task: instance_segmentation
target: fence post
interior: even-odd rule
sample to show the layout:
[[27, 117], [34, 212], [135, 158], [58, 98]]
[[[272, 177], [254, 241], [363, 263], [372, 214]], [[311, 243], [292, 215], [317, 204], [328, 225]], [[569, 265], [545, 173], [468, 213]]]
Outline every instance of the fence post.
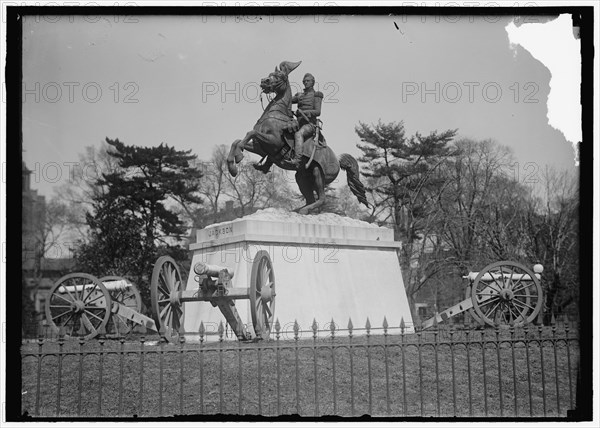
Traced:
[[312, 328], [313, 336], [313, 366], [314, 380], [315, 384], [314, 385], [314, 402], [315, 400], [314, 415], [315, 417], [319, 416], [319, 411], [318, 388], [318, 376], [317, 361], [318, 357], [317, 344], [317, 340], [318, 326], [315, 318], [313, 318]]

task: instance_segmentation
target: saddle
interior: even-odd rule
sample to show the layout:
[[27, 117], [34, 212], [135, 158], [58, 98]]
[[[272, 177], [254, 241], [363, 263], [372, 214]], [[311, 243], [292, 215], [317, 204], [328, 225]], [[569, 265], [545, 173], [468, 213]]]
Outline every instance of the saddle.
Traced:
[[[282, 138], [284, 145], [281, 151], [277, 157], [272, 157], [277, 163], [281, 160], [288, 161], [293, 159], [294, 155], [295, 138], [294, 134], [300, 128], [298, 123], [295, 119], [290, 121], [282, 134]], [[302, 149], [302, 155], [309, 159], [315, 146], [314, 134], [305, 140]], [[316, 146], [316, 150], [327, 147], [325, 135], [323, 135], [321, 126], [317, 125], [319, 129], [319, 140]]]

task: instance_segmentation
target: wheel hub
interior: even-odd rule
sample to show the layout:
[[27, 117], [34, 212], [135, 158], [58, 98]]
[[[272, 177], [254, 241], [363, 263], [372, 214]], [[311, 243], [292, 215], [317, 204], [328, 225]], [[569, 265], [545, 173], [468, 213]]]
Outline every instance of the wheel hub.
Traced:
[[261, 296], [261, 300], [266, 303], [270, 302], [275, 295], [271, 287], [265, 286], [263, 286], [260, 292]]
[[180, 293], [176, 290], [171, 290], [169, 297], [171, 306], [172, 305], [179, 306], [181, 305], [180, 301], [179, 296]]
[[79, 313], [83, 312], [85, 308], [85, 305], [83, 301], [79, 300], [75, 300], [71, 305], [74, 311], [74, 312]]
[[514, 293], [509, 289], [504, 289], [500, 291], [500, 296], [503, 300], [508, 301], [512, 300], [514, 297]]

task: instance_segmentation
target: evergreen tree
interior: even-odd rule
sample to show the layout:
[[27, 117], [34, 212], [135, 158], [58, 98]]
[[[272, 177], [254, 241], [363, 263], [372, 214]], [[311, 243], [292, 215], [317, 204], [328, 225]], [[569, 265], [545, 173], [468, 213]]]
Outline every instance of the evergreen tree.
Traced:
[[380, 123], [371, 126], [362, 123], [354, 129], [363, 143], [356, 146], [364, 153], [358, 160], [363, 164], [363, 174], [379, 184], [376, 188], [367, 188], [371, 192], [377, 192], [382, 198], [376, 204], [388, 206], [391, 212], [396, 239], [411, 241], [417, 238], [421, 229], [419, 219], [423, 218], [426, 199], [424, 190], [433, 184], [434, 178], [432, 174], [450, 153], [449, 143], [456, 134], [456, 130], [448, 130], [440, 134], [435, 131], [424, 137], [418, 132], [410, 138], [406, 137], [403, 122], [386, 124]]
[[77, 254], [78, 264], [87, 271], [101, 275], [114, 274], [135, 276], [144, 298], [148, 296], [148, 280], [155, 260], [160, 254], [169, 253], [178, 259], [183, 256], [179, 243], [180, 239], [185, 236], [186, 225], [175, 212], [175, 205], [187, 206], [200, 203], [201, 199], [197, 194], [201, 172], [190, 163], [197, 157], [188, 151], [179, 151], [165, 144], [154, 147], [142, 147], [124, 144], [118, 140], [107, 140], [113, 151], [109, 151], [109, 155], [117, 160], [119, 168], [104, 174], [96, 181], [98, 185], [104, 187], [107, 191], [94, 197], [94, 215], [87, 214], [87, 222], [91, 230], [89, 243], [81, 247]]
[[[451, 155], [451, 149], [448, 145], [456, 134], [456, 130], [448, 130], [441, 133], [434, 131], [426, 137], [417, 132], [413, 137], [406, 137], [403, 122], [384, 124], [380, 122], [375, 125], [360, 124], [355, 129], [363, 144], [356, 144], [363, 153], [359, 160], [363, 165], [363, 173], [367, 178], [367, 190], [371, 195], [373, 211], [371, 217], [378, 212], [381, 219], [391, 219], [394, 231], [395, 239], [404, 242], [399, 257], [403, 272], [404, 283], [414, 319], [418, 319], [414, 303], [415, 296], [420, 288], [439, 273], [440, 266], [430, 260], [431, 247], [440, 246], [437, 237], [437, 226], [440, 222], [439, 215], [434, 205], [436, 190], [442, 188], [443, 180], [435, 173], [446, 158]], [[368, 183], [376, 183], [376, 187], [370, 187]]]

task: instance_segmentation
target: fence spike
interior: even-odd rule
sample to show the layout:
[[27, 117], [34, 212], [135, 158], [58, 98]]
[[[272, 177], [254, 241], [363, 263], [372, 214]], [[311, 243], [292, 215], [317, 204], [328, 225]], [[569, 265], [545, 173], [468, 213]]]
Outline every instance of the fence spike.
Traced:
[[349, 321], [347, 327], [350, 333], [352, 333], [353, 328], [353, 324], [351, 320], [351, 318], [349, 318]]
[[83, 322], [80, 322], [80, 326], [78, 330], [77, 334], [81, 337], [86, 335], [86, 330], [84, 326]]
[[219, 324], [218, 329], [219, 340], [222, 341], [223, 341], [224, 337], [224, 332], [225, 328], [224, 327], [222, 319]]
[[203, 322], [201, 321], [199, 328], [199, 333], [202, 338], [205, 334], [205, 327]]
[[333, 317], [331, 320], [330, 326], [330, 330], [333, 336], [333, 334], [334, 334], [336, 330], [336, 326]]
[[401, 317], [400, 327], [401, 331], [401, 334], [404, 334], [405, 328], [406, 328], [405, 321], [403, 317]]
[[365, 327], [368, 335], [370, 332], [371, 328], [371, 324], [368, 316], [366, 322]]
[[279, 333], [281, 329], [281, 326], [278, 318], [277, 318], [274, 326], [277, 333]]
[[541, 310], [540, 310], [537, 317], [536, 316], [535, 324], [539, 325], [543, 325], [543, 316], [544, 318], [543, 312], [545, 311]]
[[37, 333], [38, 341], [41, 340], [43, 340], [45, 335], [44, 332], [44, 327], [41, 322], [38, 325]]
[[313, 333], [313, 337], [316, 338], [317, 336], [318, 326], [315, 318], [313, 318], [312, 329]]
[[294, 334], [294, 339], [297, 340], [298, 338], [299, 330], [300, 328], [298, 323], [297, 320], [295, 320], [293, 328]]
[[384, 334], [387, 334], [389, 325], [388, 326], [388, 322], [386, 316], [384, 316], [383, 323]]
[[60, 325], [58, 335], [59, 336], [59, 340], [64, 340], [66, 333], [65, 327]]

